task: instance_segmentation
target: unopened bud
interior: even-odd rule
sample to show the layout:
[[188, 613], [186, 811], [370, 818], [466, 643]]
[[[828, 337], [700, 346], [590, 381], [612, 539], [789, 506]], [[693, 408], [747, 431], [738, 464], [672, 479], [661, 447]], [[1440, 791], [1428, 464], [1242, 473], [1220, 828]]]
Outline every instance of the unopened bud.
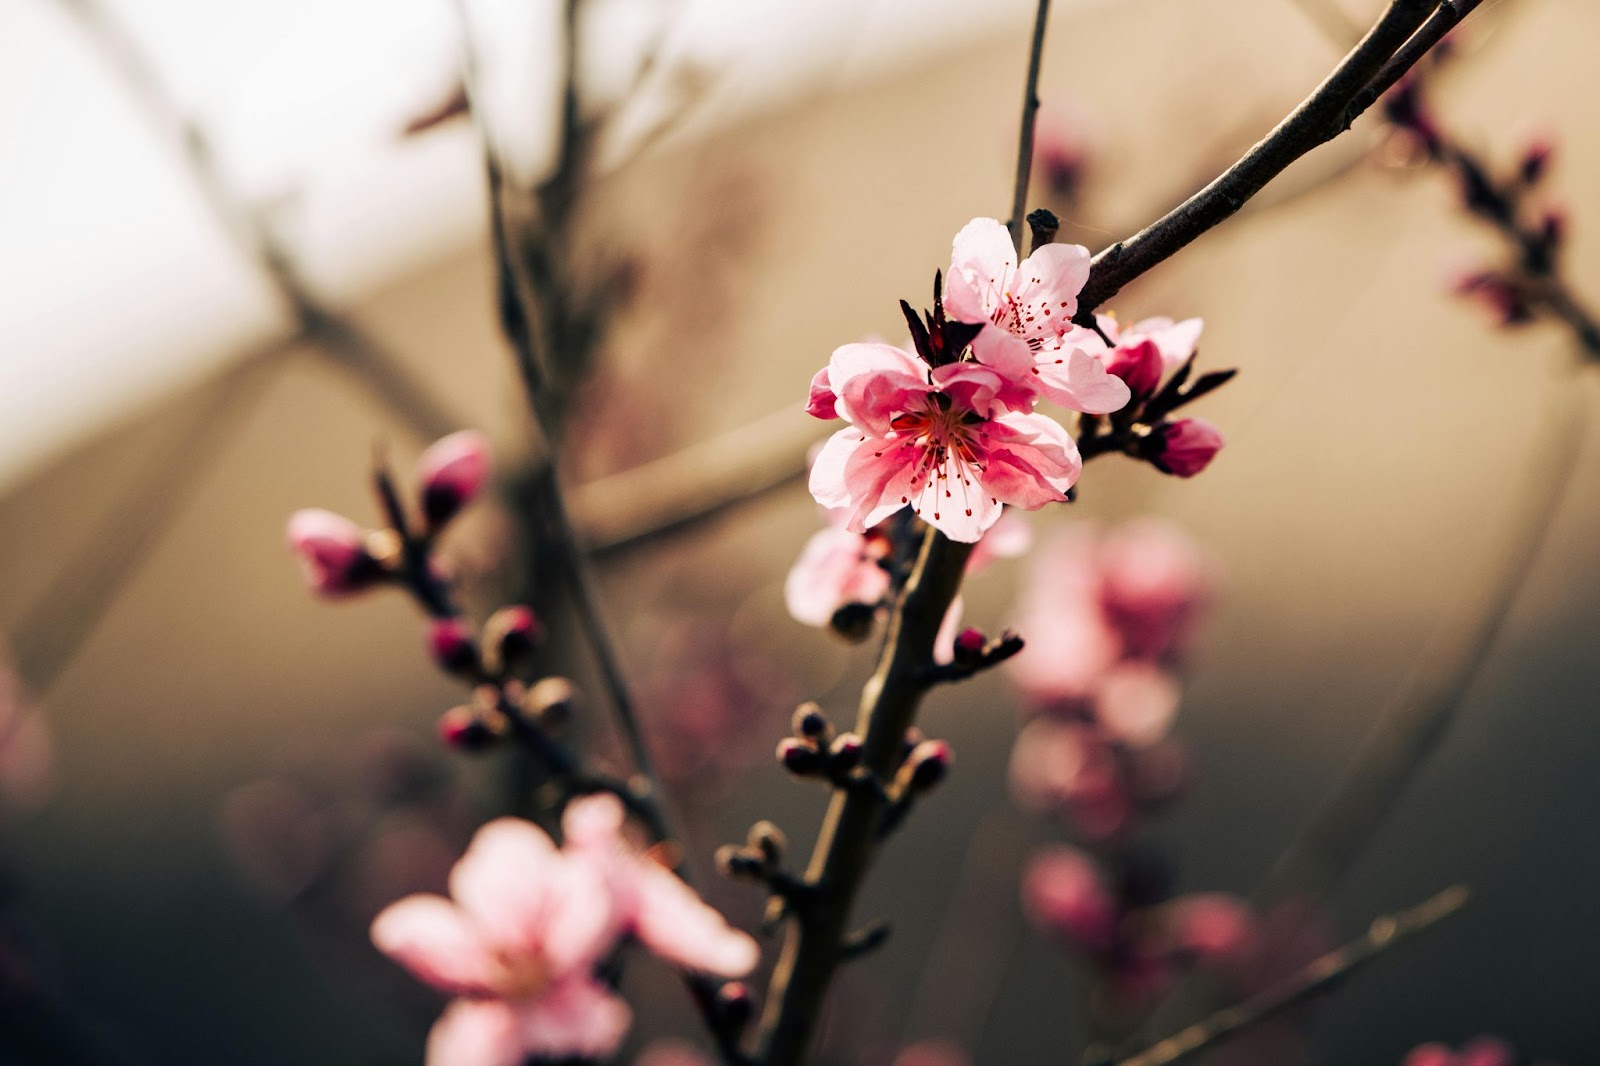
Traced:
[[1525, 185], [1535, 185], [1548, 171], [1555, 146], [1553, 140], [1547, 135], [1540, 135], [1532, 139], [1525, 148], [1519, 163], [1518, 174], [1519, 180]]
[[479, 709], [471, 706], [455, 706], [443, 713], [437, 723], [437, 732], [440, 739], [452, 747], [465, 751], [480, 751], [492, 745], [498, 737], [498, 732], [486, 719]]
[[436, 663], [447, 673], [470, 679], [477, 677], [480, 671], [480, 661], [478, 649], [469, 626], [459, 618], [436, 619], [430, 626], [427, 639], [429, 650]]
[[787, 843], [785, 835], [772, 821], [762, 820], [752, 826], [747, 836], [747, 846], [758, 852], [769, 867], [775, 867], [781, 862]]
[[840, 773], [846, 773], [859, 765], [863, 752], [863, 742], [856, 733], [844, 733], [837, 737], [829, 748], [830, 769]]
[[764, 874], [765, 867], [761, 856], [753, 852], [748, 848], [735, 845], [723, 845], [714, 853], [714, 862], [720, 874], [730, 879], [760, 879]]
[[542, 725], [548, 727], [560, 727], [572, 719], [578, 705], [578, 692], [576, 686], [565, 677], [551, 676], [542, 679], [532, 686], [522, 703], [526, 712]]
[[860, 603], [850, 603], [838, 608], [830, 618], [829, 625], [832, 631], [843, 639], [851, 643], [859, 643], [870, 637], [878, 610], [875, 605]]
[[821, 770], [823, 762], [822, 754], [816, 746], [790, 736], [779, 742], [776, 753], [778, 759], [785, 769], [797, 776], [813, 776]]
[[369, 589], [383, 577], [383, 568], [366, 548], [366, 533], [360, 526], [345, 517], [323, 509], [303, 509], [292, 514], [287, 527], [287, 541], [299, 560], [307, 583], [314, 592], [328, 598], [341, 598]]
[[478, 495], [487, 479], [490, 467], [490, 450], [487, 438], [480, 432], [469, 430], [448, 435], [428, 447], [419, 459], [416, 472], [424, 517], [429, 531], [437, 531]]
[[730, 981], [721, 985], [716, 994], [717, 1004], [722, 1020], [734, 1030], [742, 1029], [754, 1015], [754, 998], [749, 987], [742, 982]]
[[903, 786], [913, 792], [927, 791], [941, 782], [947, 775], [953, 760], [953, 752], [949, 744], [941, 740], [927, 740], [917, 745], [900, 771]]
[[985, 633], [975, 628], [967, 628], [956, 637], [953, 646], [953, 661], [956, 665], [969, 668], [977, 667], [982, 661], [983, 654], [988, 642]]
[[824, 420], [831, 420], [838, 417], [836, 410], [837, 397], [831, 386], [828, 367], [825, 366], [816, 373], [811, 383], [808, 400], [805, 411], [814, 417]]
[[819, 706], [813, 702], [802, 703], [796, 710], [791, 723], [793, 732], [798, 736], [819, 743], [827, 743], [831, 738], [833, 728]]
[[1132, 395], [1132, 402], [1137, 403], [1155, 395], [1166, 367], [1159, 348], [1153, 340], [1145, 339], [1130, 346], [1113, 348], [1104, 356], [1104, 364], [1108, 372], [1124, 381]]
[[503, 671], [525, 666], [544, 636], [544, 628], [532, 610], [526, 606], [515, 605], [498, 609], [485, 622], [482, 634], [483, 644], [497, 670]]
[[1153, 431], [1145, 441], [1144, 454], [1161, 472], [1185, 478], [1195, 476], [1207, 467], [1226, 442], [1217, 427], [1202, 419], [1188, 418], [1165, 424]]

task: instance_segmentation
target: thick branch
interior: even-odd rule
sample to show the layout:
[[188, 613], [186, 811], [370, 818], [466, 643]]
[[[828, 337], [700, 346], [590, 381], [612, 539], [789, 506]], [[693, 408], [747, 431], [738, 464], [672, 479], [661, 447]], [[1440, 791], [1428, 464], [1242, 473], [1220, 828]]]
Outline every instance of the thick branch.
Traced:
[[[1381, 18], [1339, 65], [1295, 110], [1233, 166], [1170, 213], [1127, 240], [1102, 251], [1094, 259], [1092, 273], [1078, 300], [1084, 314], [1093, 311], [1135, 278], [1147, 272], [1235, 213], [1270, 181], [1307, 152], [1338, 135], [1376, 96], [1367, 97], [1369, 88], [1398, 78], [1438, 37], [1418, 42], [1419, 51], [1407, 45], [1413, 37], [1438, 5], [1437, 0], [1393, 0]], [[1451, 24], [1476, 5], [1477, 0], [1459, 0]]]
[[1364, 936], [1310, 962], [1281, 983], [1182, 1030], [1138, 1054], [1120, 1061], [1116, 1066], [1166, 1066], [1188, 1058], [1311, 997], [1398, 944], [1426, 930], [1458, 911], [1469, 899], [1467, 888], [1457, 885], [1412, 908], [1374, 920]]
[[[806, 875], [817, 891], [810, 905], [794, 914], [772, 981], [762, 1022], [761, 1062], [768, 1066], [793, 1066], [803, 1061], [847, 931], [851, 906], [875, 850], [876, 831], [887, 802], [880, 789], [836, 789]], [[927, 686], [935, 636], [959, 586], [971, 546], [953, 542], [930, 528], [915, 569], [891, 621], [879, 667], [864, 688], [856, 730], [864, 739], [863, 766], [882, 781], [894, 776], [905, 738]]]

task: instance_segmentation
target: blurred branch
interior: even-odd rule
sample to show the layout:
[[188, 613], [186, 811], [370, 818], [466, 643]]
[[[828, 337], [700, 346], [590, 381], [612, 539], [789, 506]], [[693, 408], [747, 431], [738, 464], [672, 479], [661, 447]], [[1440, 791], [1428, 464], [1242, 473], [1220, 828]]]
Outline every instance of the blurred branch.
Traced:
[[127, 487], [99, 525], [114, 535], [96, 536], [66, 563], [29, 608], [22, 613], [10, 639], [20, 674], [42, 696], [54, 686], [116, 599], [139, 570], [222, 453], [225, 441], [249, 403], [259, 396], [267, 374], [275, 368], [278, 349], [274, 346], [226, 368], [207, 392], [192, 398], [193, 411], [143, 467], [144, 476], [127, 479]]
[[1298, 158], [1341, 133], [1480, 0], [1456, 0], [1441, 7], [1437, 0], [1392, 0], [1376, 24], [1334, 70], [1290, 115], [1222, 175], [1168, 214], [1125, 241], [1118, 242], [1095, 256], [1090, 277], [1079, 297], [1080, 315], [1089, 315], [1128, 283], [1167, 259], [1243, 207], [1250, 198]]
[[1279, 984], [1220, 1011], [1164, 1039], [1139, 1054], [1119, 1060], [1115, 1066], [1163, 1066], [1182, 1061], [1325, 990], [1360, 967], [1459, 911], [1470, 898], [1465, 886], [1456, 885], [1410, 909], [1375, 919], [1364, 936], [1308, 963]]
[[760, 497], [805, 477], [808, 452], [821, 438], [814, 420], [795, 409], [784, 409], [715, 437], [696, 442], [675, 453], [580, 486], [573, 491], [572, 505], [578, 530], [593, 555], [627, 550]]
[[231, 236], [240, 255], [248, 261], [288, 310], [298, 334], [323, 352], [417, 438], [429, 441], [454, 429], [457, 422], [391, 351], [349, 320], [323, 304], [299, 272], [270, 225], [265, 211], [239, 200], [224, 180], [205, 132], [183, 112], [166, 91], [157, 72], [122, 25], [99, 0], [58, 0], [121, 74], [146, 115], [180, 149], [208, 207]]

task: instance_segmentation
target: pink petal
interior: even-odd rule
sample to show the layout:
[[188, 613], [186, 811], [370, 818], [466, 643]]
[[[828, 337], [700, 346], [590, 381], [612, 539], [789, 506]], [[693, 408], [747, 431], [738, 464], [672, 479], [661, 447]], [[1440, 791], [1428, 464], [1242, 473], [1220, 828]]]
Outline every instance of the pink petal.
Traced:
[[491, 448], [486, 436], [474, 429], [451, 434], [433, 443], [420, 455], [416, 469], [416, 477], [422, 493], [425, 510], [432, 511], [435, 506], [446, 508], [451, 514], [477, 496], [487, 479], [491, 463]]
[[835, 407], [836, 399], [829, 378], [829, 368], [825, 366], [817, 372], [811, 383], [806, 412], [814, 417], [825, 420], [830, 420], [838, 417]]
[[845, 527], [854, 532], [863, 533], [909, 503], [912, 493], [922, 491], [914, 471], [915, 445], [908, 441], [892, 441], [863, 436], [859, 430], [845, 429], [829, 438], [813, 465], [809, 481], [812, 494], [824, 507], [844, 508], [849, 516]]
[[632, 1013], [627, 1004], [607, 988], [588, 978], [566, 979], [550, 987], [539, 998], [513, 1005], [520, 1041], [526, 1052], [553, 1058], [576, 1056], [587, 1058], [605, 1058], [616, 1052], [632, 1023]]
[[891, 345], [880, 343], [856, 343], [842, 346], [834, 351], [826, 372], [836, 397], [835, 408], [838, 415], [873, 436], [886, 437], [892, 433], [891, 419], [904, 410], [914, 397], [934, 391], [928, 380], [929, 368], [919, 358]]
[[1201, 893], [1182, 897], [1168, 904], [1168, 920], [1175, 948], [1194, 954], [1201, 961], [1211, 964], [1232, 966], [1246, 962], [1255, 948], [1258, 937], [1257, 923], [1249, 906], [1236, 897], [1220, 893]]
[[698, 897], [693, 890], [671, 872], [641, 858], [637, 872], [638, 901], [634, 924], [636, 935], [648, 949], [666, 961], [687, 969], [732, 977], [744, 976], [759, 962], [759, 948], [748, 935], [728, 925], [722, 915]]
[[1131, 395], [1129, 385], [1119, 377], [1109, 372], [1105, 362], [1081, 348], [1063, 348], [1045, 356], [1038, 362], [1038, 376], [1042, 392], [1055, 403], [1072, 410], [1094, 414], [1104, 414], [1119, 410], [1129, 402]]
[[1100, 871], [1086, 855], [1074, 848], [1059, 846], [1042, 851], [1030, 862], [1024, 876], [1023, 887], [1024, 906], [1031, 920], [1045, 930], [1068, 937], [1092, 951], [1105, 951], [1111, 947], [1115, 936], [1117, 919], [1116, 903]]
[[522, 1066], [528, 1051], [518, 1027], [518, 1019], [513, 1007], [502, 1000], [462, 1000], [452, 1003], [435, 1023], [428, 1037], [426, 1053], [426, 1066]]
[[562, 819], [562, 831], [568, 848], [601, 851], [625, 846], [622, 835], [626, 824], [626, 812], [620, 800], [615, 795], [597, 794], [576, 799], [567, 806]]
[[1015, 246], [1006, 227], [995, 219], [975, 218], [964, 227], [953, 240], [951, 265], [944, 284], [944, 305], [949, 316], [959, 321], [973, 323], [987, 321], [999, 305], [1001, 296], [1009, 287], [1017, 263]]
[[976, 543], [989, 528], [999, 520], [1002, 512], [1002, 500], [995, 498], [982, 480], [986, 475], [952, 455], [943, 472], [935, 472], [929, 480], [917, 485], [910, 503], [918, 517], [937, 528], [952, 540], [965, 543]]
[[1095, 711], [1098, 722], [1114, 738], [1136, 748], [1146, 747], [1162, 739], [1169, 730], [1178, 710], [1181, 692], [1176, 679], [1168, 672], [1148, 663], [1136, 661], [1126, 661], [1119, 664], [1103, 677], [1095, 699]]
[[1175, 323], [1169, 318], [1149, 318], [1136, 323], [1128, 329], [1129, 338], [1124, 338], [1123, 343], [1133, 343], [1140, 339], [1148, 339], [1154, 342], [1159, 350], [1168, 373], [1184, 363], [1195, 353], [1203, 327], [1203, 319], [1191, 318]]
[[947, 664], [953, 661], [957, 636], [961, 631], [960, 624], [964, 609], [964, 599], [958, 593], [951, 603], [936, 635], [932, 651], [934, 662], [940, 664]]
[[307, 583], [313, 591], [330, 598], [345, 596], [368, 587], [373, 576], [365, 549], [365, 531], [348, 518], [323, 509], [303, 509], [292, 514], [287, 527], [287, 541], [300, 561]]
[[1184, 478], [1195, 476], [1206, 468], [1226, 443], [1219, 429], [1208, 421], [1197, 418], [1186, 418], [1162, 426], [1159, 430], [1159, 447], [1153, 459], [1154, 464], [1164, 472]]
[[1071, 319], [1077, 309], [1077, 296], [1087, 281], [1090, 271], [1091, 256], [1087, 248], [1077, 245], [1053, 243], [1036, 250], [1018, 267], [1012, 293], [1018, 305], [1023, 335], [1030, 337], [1055, 337], [1071, 328]]
[[933, 379], [939, 390], [951, 399], [955, 405], [985, 417], [989, 417], [996, 398], [1005, 384], [1004, 376], [989, 367], [969, 362], [943, 365], [933, 371]]
[[448, 994], [488, 995], [501, 968], [471, 921], [450, 901], [433, 895], [414, 895], [396, 902], [380, 913], [371, 925], [370, 936], [376, 947], [412, 972], [419, 979]]
[[835, 611], [848, 603], [877, 603], [888, 590], [889, 579], [887, 571], [865, 555], [865, 540], [862, 534], [835, 527], [822, 530], [812, 536], [786, 577], [784, 589], [785, 603], [792, 617], [805, 624], [820, 627], [828, 625]]
[[1081, 472], [1082, 462], [1075, 443], [1065, 429], [1048, 417], [1037, 414], [1009, 413], [991, 423], [984, 459], [987, 465], [980, 477], [983, 487], [1002, 503], [1008, 503], [1034, 511], [1048, 503], [1063, 501]]

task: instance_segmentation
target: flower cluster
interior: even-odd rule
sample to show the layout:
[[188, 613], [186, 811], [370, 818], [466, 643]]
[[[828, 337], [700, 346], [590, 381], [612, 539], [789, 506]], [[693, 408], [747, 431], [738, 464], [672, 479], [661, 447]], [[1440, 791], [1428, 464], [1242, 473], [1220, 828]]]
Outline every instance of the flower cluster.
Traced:
[[[1141, 323], [1124, 339], [1100, 335], [1115, 322], [1102, 318], [1098, 331], [1074, 324], [1078, 294], [1089, 277], [1090, 253], [1079, 245], [1045, 244], [1020, 263], [1007, 229], [994, 219], [974, 219], [954, 238], [949, 275], [935, 278], [933, 309], [920, 317], [902, 302], [911, 334], [910, 351], [884, 343], [845, 344], [813, 379], [806, 411], [821, 419], [841, 418], [850, 424], [827, 441], [812, 467], [810, 489], [822, 506], [842, 511], [844, 530], [862, 535], [905, 507], [955, 541], [974, 542], [999, 519], [1004, 504], [1032, 510], [1067, 499], [1084, 461], [1078, 444], [1061, 424], [1033, 408], [1045, 399], [1082, 415], [1086, 429], [1098, 432], [1098, 417], [1120, 412], [1094, 451], [1120, 450], [1183, 477], [1202, 470], [1223, 442], [1214, 428], [1193, 418], [1169, 423], [1165, 415], [1225, 381], [1232, 373], [1204, 376], [1184, 392], [1199, 321]], [[1150, 370], [1149, 361], [1183, 349], [1188, 346], [1164, 389], [1155, 391], [1163, 372]]]
[[1011, 766], [1014, 793], [1026, 807], [1061, 814], [1075, 835], [1095, 847], [1094, 853], [1063, 845], [1046, 849], [1031, 860], [1024, 877], [1025, 908], [1038, 926], [1070, 944], [1092, 962], [1099, 978], [1099, 1008], [1108, 1020], [1126, 1019], [1149, 1009], [1181, 969], [1198, 964], [1237, 973], [1252, 955], [1259, 935], [1256, 919], [1243, 902], [1220, 893], [1173, 897], [1174, 870], [1160, 851], [1133, 838], [1141, 818], [1179, 795], [1188, 777], [1186, 754], [1167, 735], [1178, 708], [1178, 670], [1212, 583], [1207, 560], [1195, 545], [1174, 528], [1153, 520], [1139, 520], [1106, 533], [1078, 526], [1043, 546], [1023, 600], [1018, 624], [1028, 643], [1011, 663], [1011, 673], [1031, 716], [1017, 739]]
[[596, 973], [629, 937], [670, 964], [691, 971], [738, 977], [752, 970], [760, 954], [754, 940], [734, 929], [669, 870], [632, 848], [623, 835], [623, 809], [613, 796], [597, 796], [572, 802], [562, 822], [566, 846], [559, 848], [533, 824], [507, 817], [483, 827], [450, 875], [451, 899], [430, 895], [414, 895], [389, 906], [372, 923], [373, 943], [421, 979], [454, 999], [429, 1035], [428, 1062], [440, 1066], [513, 1066], [531, 1055], [600, 1057], [615, 1052], [631, 1021], [631, 1010]]

